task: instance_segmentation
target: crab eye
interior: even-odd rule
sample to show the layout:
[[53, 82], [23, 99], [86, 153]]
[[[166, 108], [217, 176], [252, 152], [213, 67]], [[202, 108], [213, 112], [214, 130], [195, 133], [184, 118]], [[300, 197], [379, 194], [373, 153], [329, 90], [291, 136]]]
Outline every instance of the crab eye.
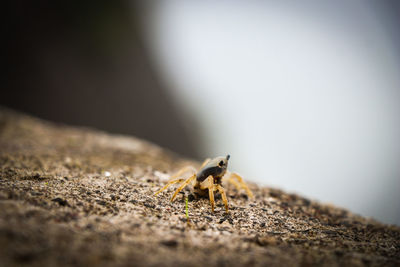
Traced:
[[223, 160], [222, 162], [221, 160], [218, 165], [222, 167], [224, 164]]

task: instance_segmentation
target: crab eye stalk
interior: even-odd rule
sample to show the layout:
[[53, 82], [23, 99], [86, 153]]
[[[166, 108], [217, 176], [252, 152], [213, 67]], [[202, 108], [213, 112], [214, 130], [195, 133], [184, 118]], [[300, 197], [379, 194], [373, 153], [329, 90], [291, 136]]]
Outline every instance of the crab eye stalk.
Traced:
[[226, 160], [229, 160], [230, 159], [230, 155], [229, 154], [226, 156]]
[[224, 164], [225, 163], [221, 160], [218, 164], [221, 168]]

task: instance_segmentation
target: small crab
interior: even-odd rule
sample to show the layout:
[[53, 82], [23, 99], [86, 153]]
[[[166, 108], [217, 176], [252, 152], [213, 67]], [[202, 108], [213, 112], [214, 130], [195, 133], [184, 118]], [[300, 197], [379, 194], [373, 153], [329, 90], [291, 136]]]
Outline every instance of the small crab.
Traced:
[[[252, 192], [244, 182], [241, 176], [235, 173], [232, 173], [227, 170], [228, 161], [230, 157], [228, 154], [226, 157], [217, 157], [213, 159], [206, 159], [201, 166], [199, 171], [197, 172], [195, 168], [191, 166], [187, 166], [178, 171], [175, 175], [171, 177], [169, 182], [165, 186], [155, 193], [155, 196], [175, 183], [182, 183], [179, 188], [177, 188], [171, 199], [171, 203], [173, 201], [179, 192], [192, 182], [195, 190], [199, 193], [204, 193], [208, 192], [212, 211], [214, 212], [214, 191], [219, 191], [225, 206], [226, 212], [228, 212], [228, 203], [226, 195], [221, 183], [223, 178], [234, 185], [239, 190], [244, 189], [249, 197], [253, 197]], [[180, 178], [182, 174], [183, 174], [189, 171], [194, 173], [187, 179]]]

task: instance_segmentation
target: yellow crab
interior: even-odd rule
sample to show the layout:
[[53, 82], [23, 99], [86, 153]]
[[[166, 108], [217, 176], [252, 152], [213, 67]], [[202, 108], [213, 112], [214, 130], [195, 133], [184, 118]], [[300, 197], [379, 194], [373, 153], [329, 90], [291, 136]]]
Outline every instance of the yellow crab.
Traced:
[[[214, 191], [219, 191], [225, 206], [226, 211], [228, 212], [228, 203], [226, 195], [221, 183], [223, 178], [235, 185], [237, 189], [244, 189], [249, 197], [253, 197], [253, 194], [241, 177], [237, 173], [232, 173], [227, 170], [228, 161], [230, 157], [228, 154], [226, 157], [217, 157], [213, 159], [206, 159], [203, 163], [198, 172], [196, 170], [193, 166], [187, 166], [178, 171], [165, 186], [155, 193], [155, 196], [175, 183], [182, 183], [179, 188], [177, 188], [171, 199], [171, 203], [173, 201], [179, 192], [192, 182], [194, 186], [194, 189], [203, 193], [208, 190], [209, 198], [212, 210], [214, 213]], [[179, 178], [182, 174], [190, 171], [194, 173], [188, 179]]]

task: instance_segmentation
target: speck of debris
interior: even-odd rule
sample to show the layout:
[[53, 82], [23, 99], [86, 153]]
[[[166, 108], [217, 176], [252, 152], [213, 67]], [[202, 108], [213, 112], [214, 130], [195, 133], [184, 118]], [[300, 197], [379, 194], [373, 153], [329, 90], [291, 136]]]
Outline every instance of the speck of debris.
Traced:
[[103, 200], [96, 200], [96, 201], [99, 205], [106, 206], [107, 202]]
[[154, 204], [146, 203], [146, 201], [143, 205], [146, 207], [154, 209], [155, 207], [155, 205]]
[[194, 195], [195, 194], [189, 194], [188, 197], [188, 201], [191, 202], [195, 200], [196, 199]]
[[51, 200], [51, 201], [55, 202], [62, 206], [68, 206], [68, 202], [65, 200], [61, 198], [58, 197]]
[[161, 244], [168, 247], [177, 247], [178, 243], [176, 240], [171, 239], [169, 240], [165, 240], [161, 241]]

